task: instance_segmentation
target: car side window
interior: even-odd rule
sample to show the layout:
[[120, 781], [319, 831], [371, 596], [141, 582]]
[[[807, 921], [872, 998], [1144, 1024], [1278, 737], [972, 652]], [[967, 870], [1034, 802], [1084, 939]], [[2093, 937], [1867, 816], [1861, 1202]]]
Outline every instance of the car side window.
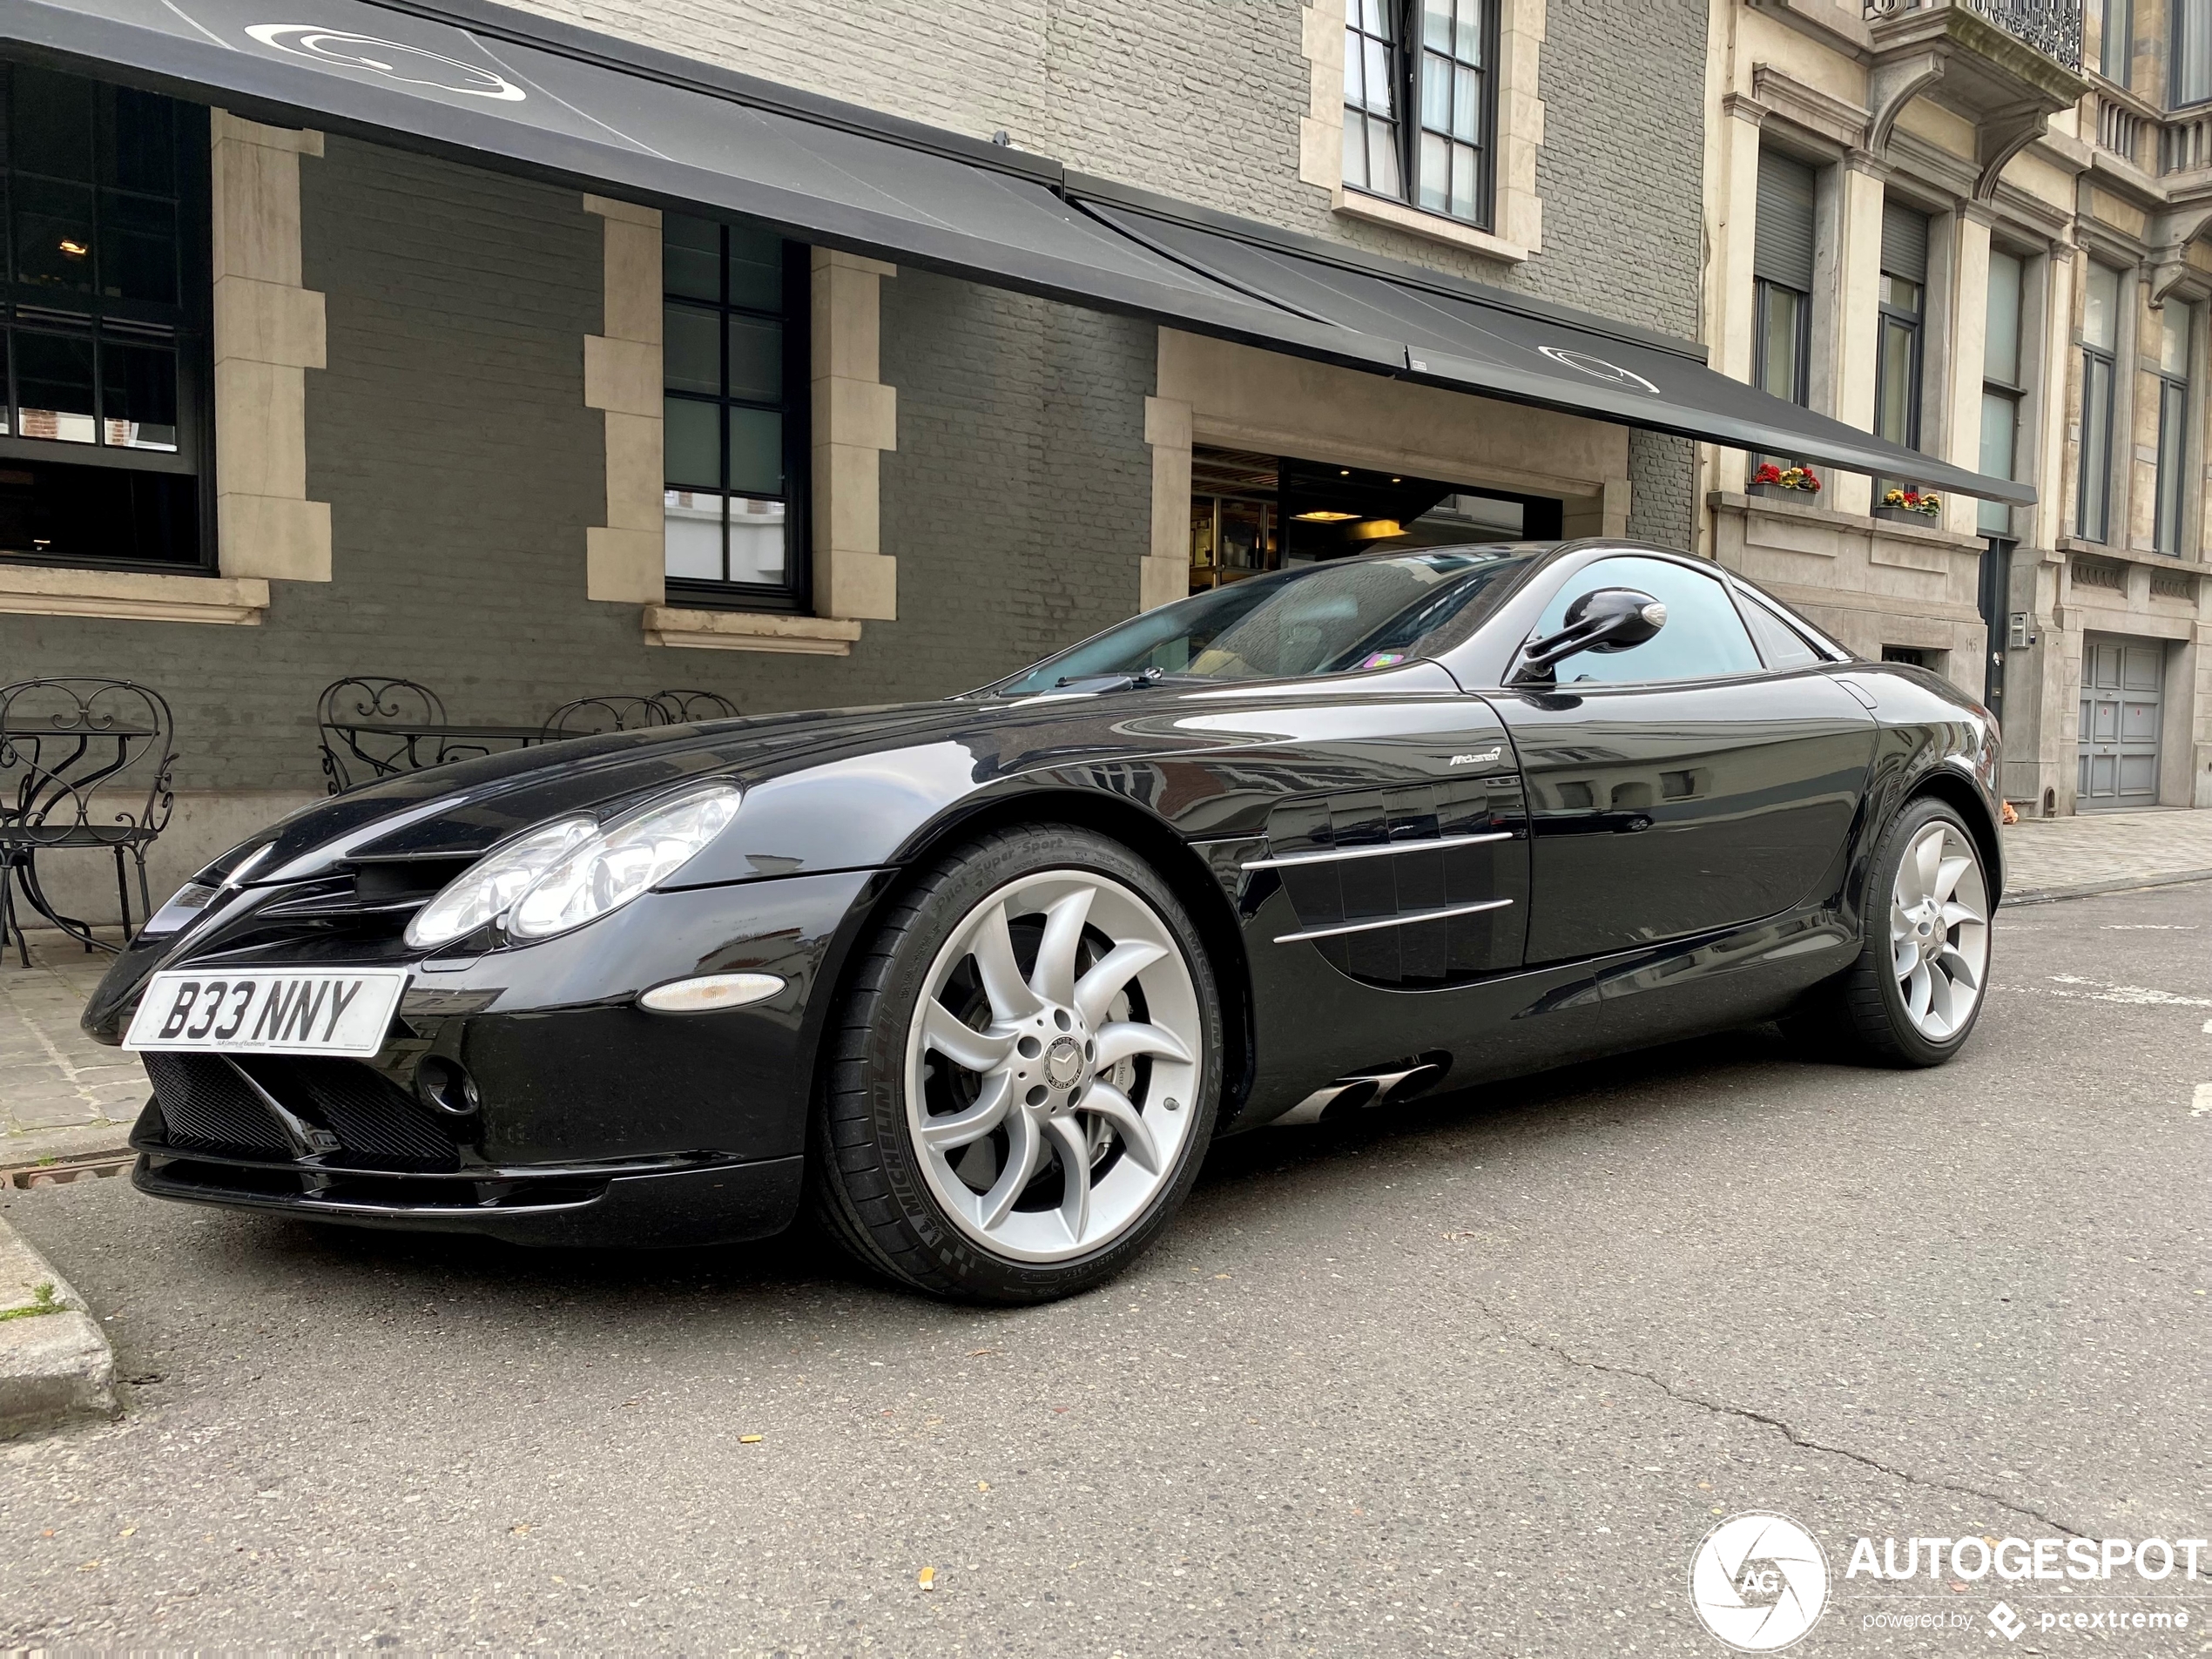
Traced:
[[1761, 673], [1763, 663], [1742, 618], [1719, 580], [1669, 560], [1625, 556], [1599, 560], [1568, 578], [1545, 609], [1536, 631], [1546, 637], [1564, 627], [1566, 612], [1575, 598], [1597, 588], [1626, 587], [1648, 593], [1667, 605], [1667, 619], [1657, 634], [1642, 644], [1613, 653], [1587, 651], [1561, 661], [1555, 668], [1558, 685], [1576, 683], [1647, 683]]
[[1756, 597], [1738, 591], [1743, 615], [1769, 668], [1777, 671], [1813, 665], [1824, 660], [1822, 656], [1792, 627]]

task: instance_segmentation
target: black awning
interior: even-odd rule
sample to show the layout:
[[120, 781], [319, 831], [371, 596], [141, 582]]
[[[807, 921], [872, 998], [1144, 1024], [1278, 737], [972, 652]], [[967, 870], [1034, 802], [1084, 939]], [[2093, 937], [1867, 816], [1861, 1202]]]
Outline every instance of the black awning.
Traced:
[[1076, 211], [1055, 194], [1056, 163], [819, 99], [786, 93], [738, 76], [485, 4], [440, 7], [440, 15], [369, 0], [9, 0], [0, 10], [0, 40], [38, 60], [220, 102], [254, 118], [329, 128], [465, 159], [502, 158], [532, 174], [649, 202], [728, 210], [808, 242], [873, 254], [1059, 299], [1154, 318], [1392, 373], [1403, 368], [1401, 351], [1229, 289]]
[[2013, 502], [2033, 502], [2033, 489], [1950, 466], [1774, 398], [1708, 369], [1692, 343], [1116, 187], [1065, 179], [1057, 163], [772, 84], [479, 0], [289, 0], [275, 23], [265, 0], [3, 0], [0, 48], [42, 62], [219, 102], [254, 119], [327, 128], [466, 160], [496, 158], [531, 175], [671, 207], [725, 210], [806, 240], [1386, 374]]
[[1193, 209], [1168, 208], [1123, 190], [1090, 192], [1083, 180], [1069, 180], [1069, 193], [1097, 216], [1149, 247], [1242, 292], [1352, 332], [1402, 344], [1409, 378], [1505, 399], [1997, 500], [2032, 504], [2033, 487], [1971, 472], [1784, 401], [1707, 368], [1699, 348], [1609, 320], [1564, 308]]

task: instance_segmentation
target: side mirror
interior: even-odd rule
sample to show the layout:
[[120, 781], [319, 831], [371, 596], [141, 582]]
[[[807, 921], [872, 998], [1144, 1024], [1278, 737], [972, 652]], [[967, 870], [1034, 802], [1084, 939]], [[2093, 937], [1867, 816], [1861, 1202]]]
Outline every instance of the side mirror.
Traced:
[[1649, 594], [1629, 588], [1605, 588], [1581, 594], [1568, 608], [1561, 630], [1546, 637], [1533, 637], [1523, 646], [1520, 663], [1512, 678], [1514, 682], [1552, 683], [1555, 664], [1586, 651], [1610, 654], [1645, 644], [1660, 631], [1668, 618], [1666, 604]]

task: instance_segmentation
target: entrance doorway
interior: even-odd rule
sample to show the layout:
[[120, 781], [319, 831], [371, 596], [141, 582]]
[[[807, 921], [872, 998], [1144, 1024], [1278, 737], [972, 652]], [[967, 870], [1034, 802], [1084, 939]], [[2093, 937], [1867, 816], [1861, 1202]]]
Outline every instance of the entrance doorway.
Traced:
[[2158, 803], [2164, 646], [2160, 640], [2089, 632], [2084, 637], [2078, 751], [2077, 810], [2115, 810], [2154, 806]]
[[1368, 552], [1482, 543], [1557, 539], [1563, 532], [1564, 503], [1556, 498], [1518, 495], [1417, 477], [1251, 452], [1196, 446], [1192, 451], [1191, 590], [1201, 591], [1285, 566]]

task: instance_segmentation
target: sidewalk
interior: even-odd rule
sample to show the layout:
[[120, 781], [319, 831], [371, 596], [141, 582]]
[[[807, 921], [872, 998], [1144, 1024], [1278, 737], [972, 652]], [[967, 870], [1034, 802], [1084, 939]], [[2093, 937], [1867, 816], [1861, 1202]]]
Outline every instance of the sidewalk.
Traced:
[[[136, 1058], [94, 1042], [78, 1029], [78, 1015], [109, 961], [52, 934], [34, 936], [31, 968], [20, 968], [12, 949], [0, 961], [0, 1169], [118, 1149], [150, 1089]], [[2212, 877], [2212, 812], [2159, 811], [2025, 821], [2005, 832], [2008, 905], [2198, 877]]]
[[51, 932], [31, 934], [31, 967], [24, 968], [12, 946], [0, 960], [0, 1169], [30, 1163], [42, 1157], [64, 1158], [119, 1148], [150, 1090], [142, 1068], [134, 1056], [95, 1042], [78, 1028], [79, 1013], [111, 961]]
[[2134, 813], [2093, 814], [2049, 819], [2026, 819], [2004, 832], [2006, 905], [2212, 876], [2212, 811], [2156, 810]]

